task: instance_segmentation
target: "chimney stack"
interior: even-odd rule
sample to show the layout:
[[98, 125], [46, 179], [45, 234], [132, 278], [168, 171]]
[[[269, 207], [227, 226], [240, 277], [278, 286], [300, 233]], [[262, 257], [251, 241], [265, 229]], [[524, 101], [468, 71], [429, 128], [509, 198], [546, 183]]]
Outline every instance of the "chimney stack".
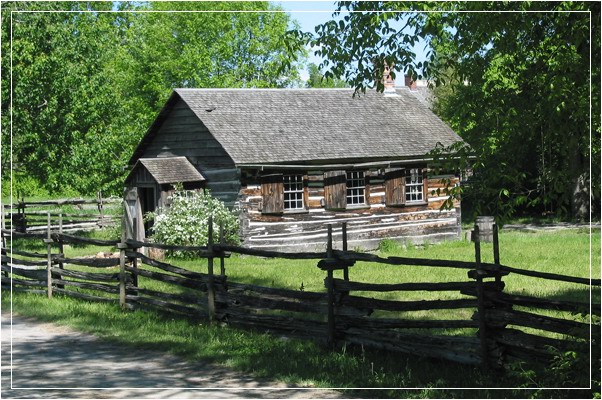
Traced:
[[410, 90], [415, 91], [417, 90], [417, 86], [416, 81], [413, 80], [410, 75], [405, 75], [405, 86], [407, 86]]

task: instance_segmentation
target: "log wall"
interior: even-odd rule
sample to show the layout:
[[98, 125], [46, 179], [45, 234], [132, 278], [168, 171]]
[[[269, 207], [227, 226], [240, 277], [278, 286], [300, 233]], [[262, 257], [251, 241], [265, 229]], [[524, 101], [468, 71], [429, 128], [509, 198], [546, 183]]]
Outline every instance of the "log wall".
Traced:
[[[455, 204], [454, 209], [441, 211], [440, 208], [447, 197], [437, 196], [436, 190], [445, 188], [442, 179], [447, 177], [430, 177], [427, 184], [428, 200], [421, 204], [394, 207], [386, 205], [385, 177], [377, 171], [366, 171], [366, 186], [367, 206], [335, 211], [325, 210], [324, 174], [320, 171], [309, 172], [306, 176], [306, 210], [299, 212], [285, 212], [279, 215], [263, 212], [263, 197], [257, 171], [242, 171], [242, 187], [239, 194], [238, 205], [241, 211], [241, 235], [245, 247], [270, 249], [282, 251], [324, 251], [327, 233], [326, 225], [347, 222], [349, 248], [368, 250], [376, 249], [384, 238], [406, 243], [419, 244], [461, 239], [461, 215], [459, 203]], [[335, 231], [333, 239], [335, 248], [340, 248], [342, 241], [341, 231]], [[458, 183], [458, 179], [453, 176], [453, 183]]]

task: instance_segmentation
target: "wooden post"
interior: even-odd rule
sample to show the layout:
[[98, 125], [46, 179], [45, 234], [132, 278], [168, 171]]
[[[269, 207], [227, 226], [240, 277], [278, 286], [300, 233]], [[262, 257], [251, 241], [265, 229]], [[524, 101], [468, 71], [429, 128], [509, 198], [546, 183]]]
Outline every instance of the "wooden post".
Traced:
[[479, 334], [481, 358], [482, 358], [481, 363], [483, 369], [488, 369], [488, 353], [486, 325], [486, 320], [484, 300], [484, 292], [483, 277], [481, 274], [483, 271], [481, 261], [481, 252], [480, 245], [479, 228], [477, 224], [475, 224], [473, 232], [475, 247], [475, 268], [477, 273], [476, 278], [477, 288], [476, 286], [478, 304], [477, 302], [479, 321]]
[[126, 240], [126, 236], [125, 227], [122, 222], [122, 231], [121, 242], [116, 245], [120, 251], [120, 255], [119, 257], [120, 261], [119, 284], [119, 303], [122, 310], [126, 310], [126, 293], [125, 282], [126, 278], [125, 269], [125, 255], [127, 247]]
[[[220, 255], [220, 274], [222, 277], [225, 276], [225, 259], [223, 251], [222, 251]], [[223, 220], [221, 223], [220, 221], [220, 229], [219, 233], [220, 245], [225, 245], [224, 228]]]
[[212, 216], [209, 216], [208, 225], [208, 244], [207, 246], [209, 255], [208, 258], [208, 281], [207, 285], [208, 289], [207, 295], [208, 303], [208, 313], [209, 321], [211, 322], [215, 320], [215, 299], [213, 261], [213, 220]]
[[[133, 275], [133, 286], [138, 287], [137, 257], [132, 258], [132, 266], [134, 270]], [[132, 220], [132, 230], [133, 240], [138, 241], [138, 234], [137, 217], [133, 217]], [[142, 251], [145, 255], [149, 255], [147, 252], [146, 248], [143, 248]], [[139, 250], [138, 248], [131, 249], [135, 252]]]
[[[334, 302], [335, 304], [334, 285], [333, 270], [328, 268], [327, 275], [327, 288], [328, 292], [327, 296], [328, 308], [328, 332], [327, 343], [329, 347], [333, 348], [335, 347], [336, 339], [335, 333], [336, 327], [335, 321]], [[332, 236], [332, 224], [327, 225], [328, 230], [327, 253], [327, 259], [333, 259]]]
[[[347, 231], [347, 222], [343, 222], [342, 225], [342, 249], [344, 253], [348, 250]], [[344, 276], [344, 280], [347, 281], [349, 280], [349, 267], [347, 266], [346, 265], [343, 271]]]
[[[493, 248], [494, 264], [498, 265], [500, 264], [499, 245], [498, 231], [498, 227], [497, 223], [494, 222], [493, 227]], [[501, 276], [496, 276], [495, 279], [496, 283], [500, 283], [501, 281]]]
[[47, 295], [50, 300], [53, 296], [52, 281], [52, 275], [51, 271], [52, 265], [52, 244], [53, 242], [51, 238], [51, 222], [50, 211], [47, 214], [47, 238], [44, 240], [47, 245]]
[[[60, 257], [64, 257], [64, 244], [61, 238], [59, 237], [58, 243], [59, 247], [59, 251]], [[60, 213], [59, 216], [59, 234], [63, 234], [63, 220], [62, 213]], [[64, 265], [62, 261], [59, 261], [59, 269], [64, 269]], [[65, 285], [58, 285], [57, 287], [61, 289], [63, 289]], [[62, 275], [58, 275], [58, 279], [62, 279]]]
[[104, 220], [104, 216], [102, 198], [102, 193], [100, 190], [97, 194], [98, 200], [98, 208], [100, 216], [99, 224], [99, 228], [100, 226], [102, 228]]

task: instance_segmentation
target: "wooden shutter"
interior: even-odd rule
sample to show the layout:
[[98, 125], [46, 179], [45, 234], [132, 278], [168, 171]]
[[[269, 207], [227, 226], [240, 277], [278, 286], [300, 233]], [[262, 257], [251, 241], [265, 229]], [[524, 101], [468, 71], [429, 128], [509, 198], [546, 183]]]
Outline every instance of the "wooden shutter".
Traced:
[[263, 202], [262, 214], [278, 214], [283, 212], [284, 208], [284, 197], [283, 174], [269, 174], [261, 177], [261, 191]]
[[385, 206], [401, 206], [405, 204], [405, 169], [390, 169], [385, 172]]
[[347, 184], [346, 171], [329, 171], [324, 173], [324, 190], [325, 208], [332, 210], [345, 209], [347, 205], [346, 182]]

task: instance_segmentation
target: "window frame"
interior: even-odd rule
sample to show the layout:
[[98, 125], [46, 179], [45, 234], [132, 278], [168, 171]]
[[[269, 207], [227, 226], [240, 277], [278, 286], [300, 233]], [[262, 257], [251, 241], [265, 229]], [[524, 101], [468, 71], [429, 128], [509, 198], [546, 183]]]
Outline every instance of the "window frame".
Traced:
[[[285, 213], [295, 213], [307, 211], [306, 196], [305, 174], [301, 173], [283, 173], [283, 198], [284, 196], [283, 211]], [[301, 203], [301, 207], [287, 208], [287, 204], [292, 202], [297, 203], [300, 201]], [[293, 190], [287, 190], [287, 186], [291, 186], [293, 185], [298, 186]], [[297, 198], [293, 199], [287, 199], [287, 195], [293, 195]], [[287, 179], [295, 176], [295, 181], [287, 180]]]
[[[404, 180], [405, 202], [406, 205], [416, 205], [425, 204], [428, 202], [426, 194], [427, 181], [426, 174], [426, 168], [416, 166], [414, 167], [407, 167]], [[416, 182], [411, 182], [414, 175], [416, 178]], [[416, 199], [411, 199], [412, 195], [416, 196]], [[415, 170], [415, 173], [411, 172]]]
[[[346, 182], [345, 189], [346, 209], [363, 208], [369, 206], [368, 201], [367, 179], [366, 171], [360, 170], [345, 170]], [[354, 202], [353, 199], [359, 199], [361, 196], [362, 202]]]

